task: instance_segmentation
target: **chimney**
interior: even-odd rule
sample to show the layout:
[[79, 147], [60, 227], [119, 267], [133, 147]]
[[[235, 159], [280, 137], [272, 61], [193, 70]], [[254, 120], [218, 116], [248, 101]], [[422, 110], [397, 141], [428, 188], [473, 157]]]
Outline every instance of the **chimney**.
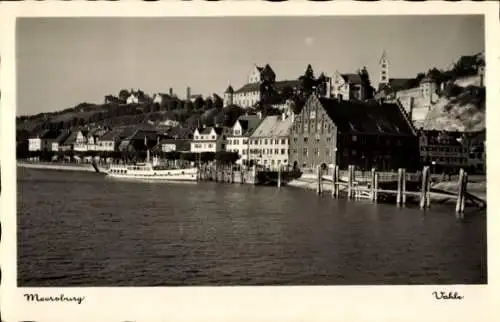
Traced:
[[188, 101], [191, 97], [191, 91], [189, 85], [186, 89], [186, 98]]
[[169, 96], [172, 97], [173, 95], [173, 89], [171, 86], [169, 89]]

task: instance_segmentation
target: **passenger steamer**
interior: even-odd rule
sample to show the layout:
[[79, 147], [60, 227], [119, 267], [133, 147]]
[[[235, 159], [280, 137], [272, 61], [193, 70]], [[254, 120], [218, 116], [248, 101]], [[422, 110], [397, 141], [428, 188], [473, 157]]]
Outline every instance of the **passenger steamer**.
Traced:
[[149, 161], [149, 150], [147, 160], [145, 163], [139, 163], [131, 165], [113, 165], [106, 171], [104, 171], [107, 176], [111, 178], [126, 179], [145, 181], [185, 181], [196, 182], [198, 179], [198, 168], [194, 167], [184, 168], [174, 168], [160, 164], [158, 158], [154, 157], [152, 162]]

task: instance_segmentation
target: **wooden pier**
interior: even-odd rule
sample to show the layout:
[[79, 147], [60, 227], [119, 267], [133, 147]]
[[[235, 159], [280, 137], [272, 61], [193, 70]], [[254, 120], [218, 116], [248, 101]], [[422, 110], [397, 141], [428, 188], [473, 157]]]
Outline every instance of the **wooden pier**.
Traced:
[[[466, 204], [472, 205], [482, 208], [486, 208], [486, 201], [467, 192], [468, 173], [461, 168], [457, 188], [457, 192], [453, 192], [437, 189], [431, 187], [431, 175], [429, 166], [425, 166], [421, 172], [409, 173], [403, 168], [398, 169], [397, 172], [380, 172], [375, 169], [368, 171], [356, 171], [354, 166], [348, 166], [347, 170], [340, 170], [338, 165], [328, 170], [317, 166], [314, 172], [315, 191], [319, 195], [323, 195], [327, 189], [333, 198], [345, 197], [349, 200], [369, 200], [375, 203], [381, 201], [392, 201], [399, 207], [404, 207], [411, 203], [416, 204], [423, 210], [430, 208], [432, 199], [455, 200], [455, 210], [457, 218], [463, 218]], [[273, 171], [271, 170], [258, 169], [255, 165], [251, 167], [240, 167], [236, 168], [232, 165], [202, 164], [200, 168], [198, 181], [213, 181], [221, 183], [234, 183], [258, 185], [274, 185], [279, 189], [289, 181], [300, 177], [300, 174], [285, 171], [282, 166]]]
[[418, 199], [418, 204], [422, 210], [430, 208], [432, 199], [448, 199], [455, 200], [456, 204], [455, 210], [457, 218], [463, 219], [465, 207], [466, 203], [481, 208], [486, 208], [486, 201], [482, 199], [472, 195], [467, 192], [467, 182], [468, 176], [466, 171], [461, 168], [457, 188], [458, 192], [453, 192], [437, 189], [431, 187], [431, 175], [429, 166], [424, 167], [421, 173], [407, 173], [405, 168], [400, 168], [396, 173], [378, 172], [374, 168], [366, 175], [356, 176], [356, 172], [353, 166], [348, 166], [347, 171], [341, 171], [337, 165], [325, 175], [325, 170], [318, 167], [315, 172], [316, 182], [316, 192], [319, 196], [325, 191], [325, 182], [331, 186], [331, 196], [335, 198], [343, 196], [350, 200], [355, 199], [365, 199], [376, 202], [382, 199], [389, 200], [393, 199], [398, 207], [405, 207], [410, 199], [415, 203]]

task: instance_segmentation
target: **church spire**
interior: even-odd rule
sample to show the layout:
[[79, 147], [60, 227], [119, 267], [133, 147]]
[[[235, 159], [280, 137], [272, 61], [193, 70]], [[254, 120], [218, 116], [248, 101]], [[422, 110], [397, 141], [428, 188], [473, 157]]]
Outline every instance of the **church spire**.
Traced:
[[387, 56], [386, 50], [384, 50], [381, 57], [379, 61], [380, 71], [380, 84], [388, 84], [389, 80], [389, 62]]

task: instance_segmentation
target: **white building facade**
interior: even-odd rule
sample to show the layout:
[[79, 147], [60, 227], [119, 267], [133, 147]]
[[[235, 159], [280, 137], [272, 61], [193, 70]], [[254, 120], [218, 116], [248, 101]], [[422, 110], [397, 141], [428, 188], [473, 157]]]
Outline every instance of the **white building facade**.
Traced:
[[203, 129], [197, 129], [194, 131], [193, 138], [192, 143], [191, 141], [190, 151], [195, 153], [210, 152], [217, 152], [226, 150], [227, 138], [228, 131], [224, 128], [220, 127], [208, 127]]

